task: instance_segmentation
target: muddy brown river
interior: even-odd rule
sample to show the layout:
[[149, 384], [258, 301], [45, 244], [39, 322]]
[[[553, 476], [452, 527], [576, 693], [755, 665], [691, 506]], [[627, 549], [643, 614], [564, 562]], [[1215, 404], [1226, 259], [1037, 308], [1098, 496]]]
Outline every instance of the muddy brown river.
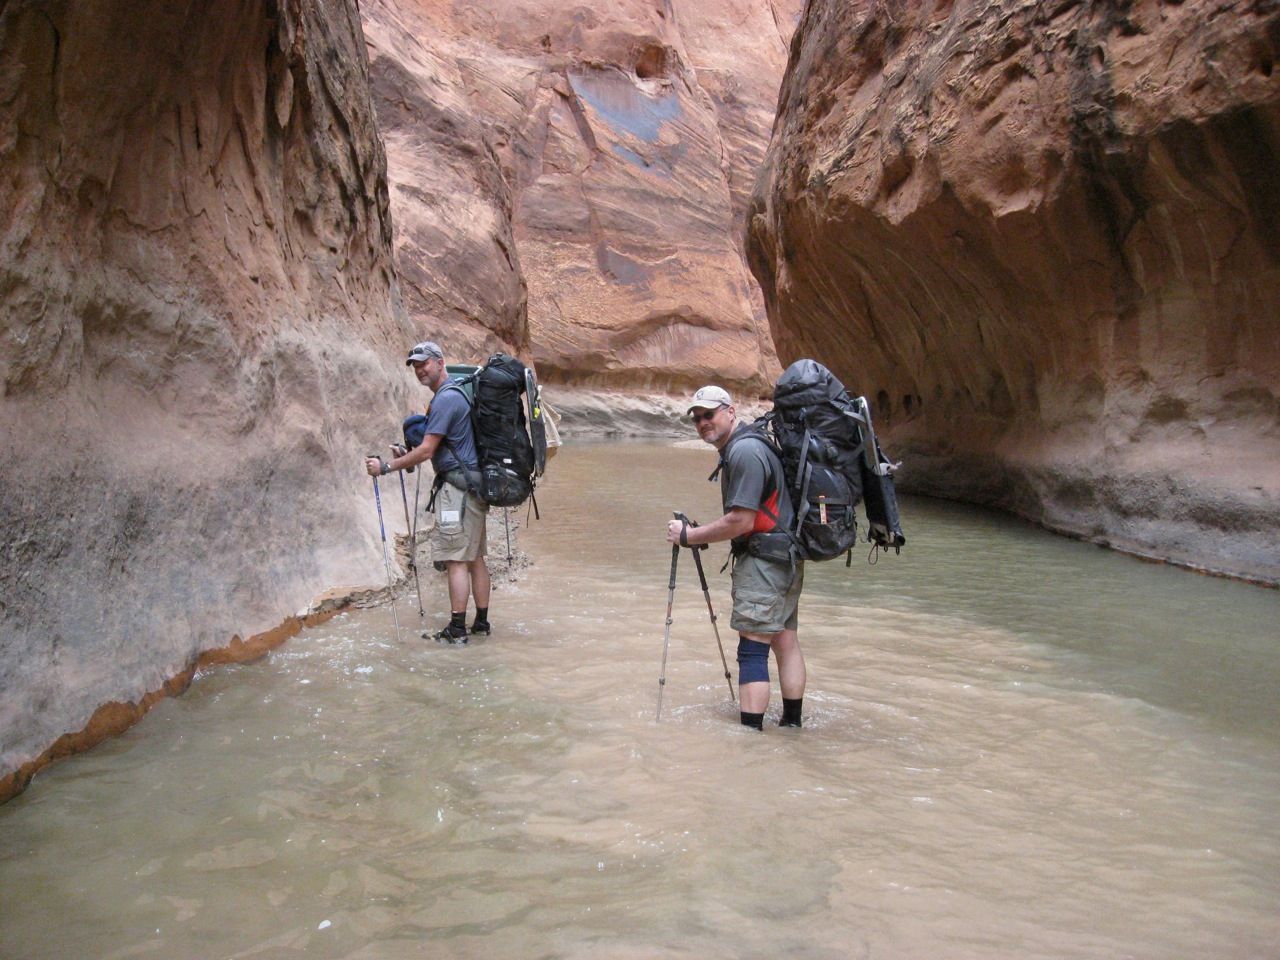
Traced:
[[[711, 452], [637, 443], [567, 445], [538, 494], [543, 517], [519, 532], [534, 565], [494, 591], [494, 636], [461, 649], [396, 635], [388, 609], [350, 611], [293, 639], [256, 664], [212, 670], [121, 737], [46, 770], [0, 813], [0, 956], [7, 958], [615, 958], [1276, 958], [1280, 949], [1280, 593], [1126, 558], [969, 507], [904, 499], [904, 555], [809, 566], [799, 628], [810, 671], [804, 730], [779, 730], [777, 685], [763, 735], [739, 727], [692, 564], [682, 557], [661, 722], [654, 722], [670, 553], [662, 535], [672, 508], [706, 519], [718, 513]], [[706, 560], [732, 666], [723, 547]], [[423, 587], [431, 625], [447, 616], [443, 579], [429, 572]], [[406, 595], [397, 607], [402, 625], [417, 625], [416, 603]]]

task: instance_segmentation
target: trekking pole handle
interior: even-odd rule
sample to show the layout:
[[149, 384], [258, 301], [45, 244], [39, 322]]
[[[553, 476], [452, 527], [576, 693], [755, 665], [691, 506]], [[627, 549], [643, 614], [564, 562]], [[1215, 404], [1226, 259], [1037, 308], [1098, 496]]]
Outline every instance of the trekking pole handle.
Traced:
[[699, 544], [691, 545], [687, 543], [687, 528], [695, 528], [699, 526], [698, 522], [690, 520], [683, 512], [674, 512], [673, 517], [682, 522], [681, 541], [681, 545], [694, 551], [703, 550], [707, 549], [708, 544]]

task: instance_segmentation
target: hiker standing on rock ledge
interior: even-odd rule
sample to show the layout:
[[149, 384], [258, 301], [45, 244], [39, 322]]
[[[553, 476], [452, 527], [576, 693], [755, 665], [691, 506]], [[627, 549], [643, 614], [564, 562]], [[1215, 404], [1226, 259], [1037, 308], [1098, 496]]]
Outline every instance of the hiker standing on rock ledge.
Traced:
[[405, 365], [412, 366], [419, 382], [433, 391], [434, 397], [427, 411], [424, 440], [415, 448], [386, 462], [377, 456], [365, 460], [366, 471], [373, 477], [410, 468], [430, 459], [437, 476], [428, 508], [434, 507], [435, 522], [429, 537], [433, 560], [446, 564], [451, 613], [450, 623], [438, 632], [422, 635], [445, 643], [464, 644], [469, 640], [466, 616], [469, 595], [474, 594], [477, 614], [469, 630], [470, 634], [490, 634], [488, 615], [491, 581], [485, 558], [487, 504], [470, 491], [478, 487], [478, 456], [469, 403], [461, 389], [450, 389], [443, 352], [438, 344], [429, 341], [416, 344], [409, 354]]
[[677, 519], [668, 522], [667, 542], [687, 546], [730, 540], [733, 559], [731, 628], [740, 632], [738, 649], [740, 716], [742, 724], [761, 730], [770, 695], [768, 657], [771, 648], [777, 660], [783, 704], [780, 726], [800, 727], [806, 676], [805, 664], [797, 636], [798, 604], [803, 582], [803, 565], [787, 531], [795, 519], [781, 462], [771, 448], [738, 420], [729, 393], [712, 384], [695, 392], [687, 412], [701, 439], [719, 450], [723, 517], [696, 528]]

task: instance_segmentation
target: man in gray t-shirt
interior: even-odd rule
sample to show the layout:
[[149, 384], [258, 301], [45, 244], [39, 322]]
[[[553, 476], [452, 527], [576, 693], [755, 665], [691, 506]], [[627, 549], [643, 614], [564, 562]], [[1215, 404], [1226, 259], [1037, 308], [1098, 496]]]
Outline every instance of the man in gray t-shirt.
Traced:
[[786, 533], [794, 516], [781, 464], [771, 447], [738, 420], [729, 393], [717, 386], [706, 386], [695, 393], [688, 410], [699, 436], [721, 453], [720, 481], [724, 514], [714, 522], [691, 528], [674, 519], [668, 523], [668, 542], [689, 546], [731, 540], [734, 558], [732, 577], [733, 610], [730, 625], [739, 632], [738, 658], [741, 723], [761, 730], [770, 695], [768, 660], [770, 649], [777, 660], [783, 703], [780, 725], [800, 727], [806, 676], [804, 658], [798, 642], [798, 604], [803, 582], [803, 562], [796, 557]]
[[476, 615], [470, 634], [490, 634], [488, 616], [491, 582], [485, 559], [487, 506], [471, 489], [466, 475], [478, 469], [477, 449], [468, 401], [460, 387], [450, 385], [442, 350], [436, 343], [428, 341], [415, 345], [406, 361], [419, 381], [433, 391], [434, 398], [428, 409], [423, 443], [387, 462], [375, 457], [366, 460], [366, 470], [372, 477], [409, 468], [430, 459], [437, 476], [437, 488], [433, 495], [435, 523], [429, 535], [433, 560], [446, 564], [451, 612], [451, 622], [438, 632], [423, 634], [449, 644], [467, 643], [466, 614], [470, 595], [475, 597]]

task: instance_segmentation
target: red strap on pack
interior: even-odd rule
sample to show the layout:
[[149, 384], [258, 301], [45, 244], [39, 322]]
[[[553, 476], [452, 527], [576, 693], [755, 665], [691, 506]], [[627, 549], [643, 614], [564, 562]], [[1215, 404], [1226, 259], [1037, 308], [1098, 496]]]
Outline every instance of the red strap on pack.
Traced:
[[775, 489], [773, 493], [762, 503], [756, 513], [751, 533], [758, 533], [772, 532], [776, 527], [778, 520], [777, 510], [779, 495], [779, 491]]

